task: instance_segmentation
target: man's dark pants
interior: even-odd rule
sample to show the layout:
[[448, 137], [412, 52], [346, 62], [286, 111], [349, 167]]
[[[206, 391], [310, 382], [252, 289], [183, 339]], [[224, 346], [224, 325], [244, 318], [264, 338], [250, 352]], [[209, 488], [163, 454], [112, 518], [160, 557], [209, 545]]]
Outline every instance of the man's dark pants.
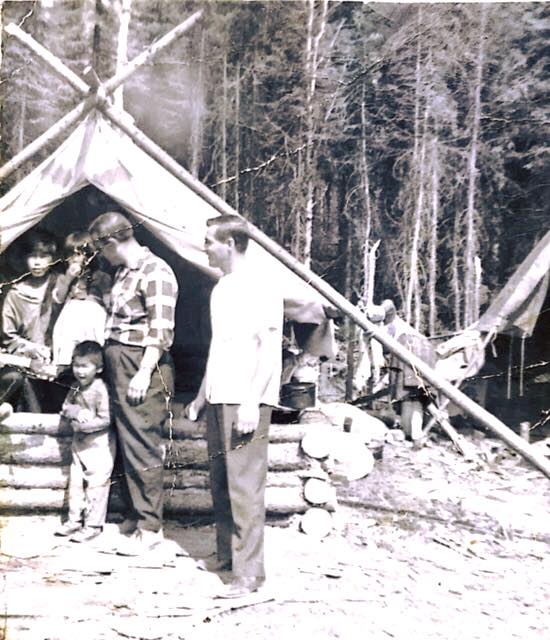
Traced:
[[122, 484], [122, 492], [130, 501], [130, 510], [125, 517], [137, 520], [137, 527], [142, 530], [157, 531], [162, 527], [164, 450], [162, 435], [162, 427], [168, 415], [174, 390], [174, 368], [169, 354], [165, 353], [159, 362], [159, 366], [153, 373], [150, 386], [144, 401], [136, 406], [130, 405], [126, 398], [129, 383], [138, 370], [145, 348], [125, 345], [112, 341], [108, 341], [105, 350], [105, 363], [112, 401], [112, 412], [117, 435], [119, 453], [123, 464], [124, 476]]
[[207, 435], [211, 488], [217, 531], [217, 557], [221, 562], [231, 561], [233, 576], [265, 577], [264, 558], [265, 497], [269, 427], [271, 416], [271, 407], [260, 406], [260, 423], [253, 433], [241, 436], [236, 433], [233, 426], [236, 422], [238, 405], [213, 404], [207, 406]]

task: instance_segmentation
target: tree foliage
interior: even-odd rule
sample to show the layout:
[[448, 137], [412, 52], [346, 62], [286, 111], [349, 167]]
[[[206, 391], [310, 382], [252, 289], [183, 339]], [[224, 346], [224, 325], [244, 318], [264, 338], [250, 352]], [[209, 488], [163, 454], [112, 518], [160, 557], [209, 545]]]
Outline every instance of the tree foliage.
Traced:
[[[123, 102], [140, 127], [179, 161], [248, 217], [355, 301], [391, 297], [420, 329], [431, 333], [461, 327], [471, 321], [547, 227], [548, 46], [549, 10], [543, 3], [475, 4], [392, 4], [313, 1], [213, 2], [133, 0], [128, 43], [129, 59], [201, 6], [206, 15], [189, 36], [177, 43], [127, 82]], [[17, 22], [79, 74], [90, 63], [102, 79], [114, 73], [118, 28], [114, 0], [18, 2], [3, 1], [3, 22]], [[76, 95], [11, 39], [3, 35], [1, 153], [5, 161], [44, 131], [76, 103]], [[367, 254], [380, 240], [374, 289]], [[45, 149], [34, 161], [39, 162], [52, 149]], [[4, 188], [22, 176], [21, 170]]]

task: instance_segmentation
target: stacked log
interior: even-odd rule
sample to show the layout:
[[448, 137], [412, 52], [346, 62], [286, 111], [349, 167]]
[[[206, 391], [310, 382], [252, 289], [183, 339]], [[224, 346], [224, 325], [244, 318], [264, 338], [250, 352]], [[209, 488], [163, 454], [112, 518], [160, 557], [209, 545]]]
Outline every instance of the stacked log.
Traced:
[[342, 403], [331, 403], [304, 411], [301, 416], [304, 428], [304, 433], [301, 443], [302, 452], [310, 460], [309, 467], [315, 471], [309, 473], [304, 485], [304, 497], [311, 507], [301, 516], [300, 528], [307, 534], [322, 538], [329, 534], [333, 527], [332, 514], [337, 507], [336, 489], [335, 484], [344, 483], [364, 477], [373, 470], [375, 455], [381, 456], [387, 429], [380, 421], [352, 406]]
[[[70, 459], [71, 429], [59, 425], [59, 416], [52, 414], [15, 413], [0, 424], [0, 510], [12, 512], [41, 511], [60, 511], [66, 509]], [[165, 512], [172, 516], [211, 513], [212, 506], [209, 488], [208, 458], [204, 423], [193, 423], [184, 419], [179, 419], [166, 427], [165, 438], [166, 459], [165, 466]], [[300, 442], [308, 429], [315, 425], [271, 425], [268, 455], [269, 468], [266, 493], [267, 514], [292, 514], [305, 512], [309, 505], [304, 496], [304, 478], [301, 474], [309, 472], [311, 461], [301, 450]], [[116, 479], [114, 476], [109, 508], [116, 512], [120, 507]]]

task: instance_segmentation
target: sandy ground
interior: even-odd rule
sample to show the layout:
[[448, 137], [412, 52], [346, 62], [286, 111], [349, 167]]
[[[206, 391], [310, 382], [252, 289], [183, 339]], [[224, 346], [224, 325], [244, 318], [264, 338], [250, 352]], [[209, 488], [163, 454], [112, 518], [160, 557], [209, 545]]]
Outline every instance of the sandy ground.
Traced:
[[[266, 527], [267, 583], [262, 592], [249, 600], [227, 602], [214, 598], [227, 574], [219, 576], [197, 570], [194, 558], [206, 558], [214, 551], [214, 530], [211, 525], [167, 522], [166, 535], [174, 544], [146, 563], [108, 553], [119, 536], [116, 524], [108, 525], [103, 535], [91, 544], [77, 545], [52, 536], [59, 518], [45, 515], [2, 518], [2, 638], [12, 640], [107, 640], [123, 638], [195, 639], [336, 638], [473, 640], [546, 638], [550, 627], [550, 567], [548, 515], [549, 481], [498, 446], [484, 441], [485, 462], [466, 463], [446, 443], [433, 443], [421, 451], [413, 451], [407, 442], [388, 447], [370, 476], [340, 489], [341, 504], [334, 517], [334, 531], [322, 541], [300, 533], [296, 516], [280, 524]], [[173, 557], [175, 546], [185, 547], [191, 557]]]

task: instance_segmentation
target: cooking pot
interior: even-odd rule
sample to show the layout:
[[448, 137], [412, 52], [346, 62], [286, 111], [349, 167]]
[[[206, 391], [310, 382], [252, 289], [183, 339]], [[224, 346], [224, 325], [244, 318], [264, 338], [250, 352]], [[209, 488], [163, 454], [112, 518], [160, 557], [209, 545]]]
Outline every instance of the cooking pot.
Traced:
[[295, 409], [302, 409], [315, 406], [316, 402], [316, 383], [312, 382], [292, 382], [282, 385], [280, 397], [280, 401], [281, 405], [287, 407]]

